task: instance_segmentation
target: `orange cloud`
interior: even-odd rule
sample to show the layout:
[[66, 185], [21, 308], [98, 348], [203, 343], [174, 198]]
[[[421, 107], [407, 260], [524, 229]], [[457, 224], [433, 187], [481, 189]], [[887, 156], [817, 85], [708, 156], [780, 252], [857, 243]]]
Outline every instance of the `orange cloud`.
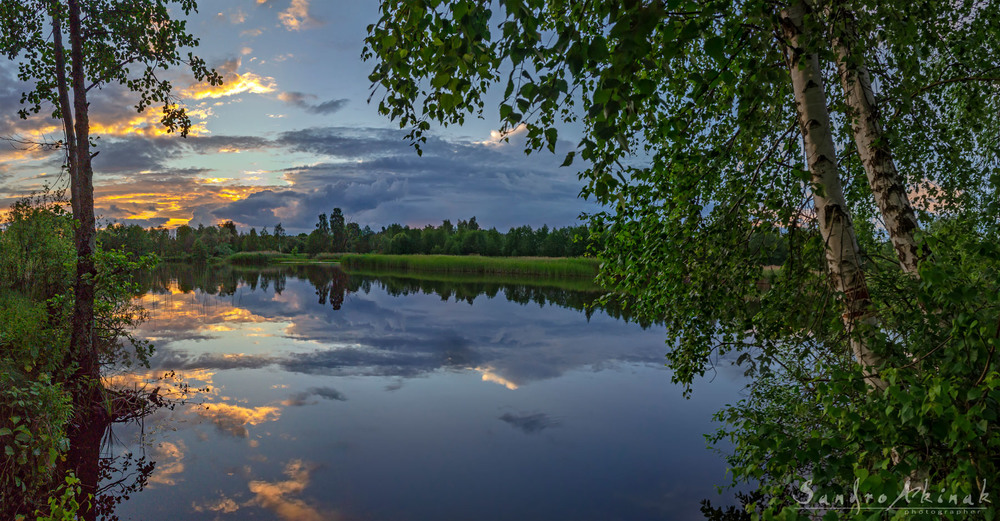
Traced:
[[[238, 184], [222, 184], [227, 178], [198, 179], [193, 177], [180, 183], [164, 181], [139, 181], [132, 183], [103, 183], [95, 187], [95, 203], [102, 215], [116, 219], [141, 219], [166, 218], [165, 228], [173, 228], [189, 223], [193, 217], [192, 208], [203, 206], [217, 207], [246, 198], [252, 194], [267, 189], [267, 186], [250, 186]], [[221, 218], [216, 224], [221, 223]]]
[[236, 512], [241, 507], [233, 499], [222, 497], [218, 501], [201, 504], [193, 503], [192, 508], [197, 512], [212, 511], [210, 512], [231, 513]]
[[196, 399], [208, 399], [218, 394], [218, 388], [213, 388], [213, 379], [215, 372], [207, 369], [195, 369], [197, 370], [172, 371], [167, 373], [148, 371], [144, 373], [131, 372], [108, 376], [102, 378], [104, 385], [109, 388], [126, 390], [143, 389], [150, 391], [155, 388], [159, 388], [157, 392], [159, 396], [178, 401]]
[[219, 85], [212, 85], [205, 83], [194, 84], [181, 92], [182, 97], [197, 100], [208, 98], [215, 99], [244, 93], [261, 94], [272, 92], [276, 90], [275, 80], [270, 77], [263, 77], [251, 72], [239, 73], [238, 71], [241, 65], [241, 59], [237, 58], [226, 62], [217, 69], [223, 79], [223, 83]]
[[245, 507], [260, 507], [272, 511], [277, 517], [286, 521], [336, 521], [344, 518], [339, 513], [314, 506], [297, 497], [308, 487], [314, 467], [299, 460], [293, 460], [287, 464], [284, 470], [287, 480], [271, 482], [260, 480], [253, 480], [248, 483], [249, 490], [255, 496], [247, 501], [239, 503], [230, 498], [223, 496], [216, 500], [200, 504], [192, 503], [193, 509], [198, 512], [206, 512], [233, 513]]
[[[115, 120], [104, 120], [96, 119], [91, 121], [91, 130], [92, 135], [117, 136], [124, 136], [135, 135], [149, 137], [163, 136], [168, 134], [167, 129], [161, 123], [162, 111], [156, 110], [146, 110], [140, 113], [131, 113]], [[190, 109], [186, 112], [192, 120], [192, 125], [189, 131], [189, 136], [198, 136], [210, 134], [205, 124], [212, 111], [208, 109]]]
[[[207, 307], [201, 306], [196, 293], [182, 291], [175, 280], [166, 289], [165, 293], [148, 293], [140, 298], [139, 304], [149, 311], [149, 318], [136, 329], [136, 333], [146, 338], [154, 338], [166, 331], [182, 331], [191, 329], [194, 324], [197, 332], [223, 333], [243, 329], [239, 324], [255, 324], [268, 322], [267, 318], [257, 315], [246, 309], [228, 305], [222, 305]], [[196, 377], [207, 384], [212, 383], [201, 375], [188, 372], [182, 376], [190, 378]], [[238, 359], [249, 356], [241, 353], [223, 354], [226, 359]]]
[[488, 382], [496, 383], [505, 387], [511, 390], [516, 390], [519, 386], [515, 383], [493, 372], [494, 368], [488, 366], [486, 367], [476, 367], [472, 369], [482, 374], [482, 380]]
[[262, 507], [272, 511], [280, 518], [287, 521], [333, 521], [342, 518], [334, 512], [323, 511], [294, 496], [301, 494], [309, 484], [312, 469], [300, 460], [293, 460], [285, 467], [285, 473], [290, 479], [276, 482], [256, 481], [249, 482], [249, 489], [255, 496], [252, 501]]
[[210, 403], [197, 410], [197, 415], [210, 421], [221, 431], [239, 438], [248, 438], [249, 434], [246, 425], [256, 425], [266, 422], [279, 420], [281, 408], [269, 406], [253, 407], [245, 407], [224, 403]]
[[180, 478], [176, 475], [183, 473], [185, 467], [183, 462], [186, 446], [182, 440], [177, 440], [177, 443], [167, 442], [160, 442], [153, 450], [153, 458], [157, 465], [155, 470], [149, 478], [148, 482], [152, 485], [174, 486]]

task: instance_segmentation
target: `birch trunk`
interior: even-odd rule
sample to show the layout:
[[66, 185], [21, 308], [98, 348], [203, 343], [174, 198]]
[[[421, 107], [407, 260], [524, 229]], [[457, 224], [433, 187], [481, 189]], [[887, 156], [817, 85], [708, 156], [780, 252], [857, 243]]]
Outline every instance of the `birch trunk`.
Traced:
[[904, 272], [916, 277], [920, 258], [914, 234], [919, 228], [915, 214], [907, 195], [905, 184], [894, 163], [891, 152], [880, 123], [880, 115], [871, 85], [870, 76], [861, 53], [856, 52], [857, 38], [853, 16], [848, 10], [840, 10], [833, 25], [835, 31], [832, 42], [837, 58], [837, 64], [856, 146], [876, 202]]
[[827, 266], [835, 289], [843, 295], [845, 310], [843, 320], [849, 334], [853, 354], [863, 370], [869, 386], [885, 390], [886, 383], [873, 374], [880, 361], [863, 339], [852, 333], [855, 326], [861, 322], [876, 322], [871, 312], [872, 305], [866, 284], [857, 240], [841, 185], [824, 84], [817, 56], [805, 50], [804, 43], [808, 38], [804, 19], [808, 9], [804, 2], [800, 1], [780, 12], [780, 16], [788, 63], [807, 160], [813, 186], [815, 210], [821, 234], [825, 244]]

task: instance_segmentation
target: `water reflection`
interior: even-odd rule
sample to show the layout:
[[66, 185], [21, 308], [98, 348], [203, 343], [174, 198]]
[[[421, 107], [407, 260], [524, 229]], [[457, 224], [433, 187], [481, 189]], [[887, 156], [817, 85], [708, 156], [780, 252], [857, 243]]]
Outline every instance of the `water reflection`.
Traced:
[[154, 293], [167, 293], [173, 291], [188, 293], [197, 290], [209, 295], [232, 296], [242, 288], [266, 291], [272, 288], [275, 294], [281, 295], [289, 278], [307, 281], [313, 287], [321, 305], [329, 303], [334, 310], [340, 309], [347, 295], [360, 292], [370, 293], [373, 285], [393, 296], [406, 296], [412, 294], [433, 294], [446, 301], [452, 299], [473, 304], [477, 297], [494, 298], [501, 294], [508, 301], [523, 304], [554, 305], [584, 312], [588, 318], [598, 308], [614, 318], [638, 322], [644, 329], [654, 322], [631, 316], [622, 305], [614, 303], [597, 304], [597, 300], [605, 292], [588, 281], [578, 280], [563, 281], [525, 278], [502, 279], [487, 277], [454, 275], [444, 276], [425, 274], [419, 277], [403, 274], [353, 272], [349, 275], [337, 267], [318, 265], [288, 265], [263, 268], [234, 267], [229, 265], [203, 266], [164, 264], [144, 277], [147, 288]]
[[[663, 331], [625, 320], [619, 308], [590, 306], [601, 293], [594, 288], [538, 287], [519, 281], [431, 280], [351, 274], [325, 267], [295, 266], [260, 270], [166, 268], [151, 275], [144, 302], [151, 316], [138, 333], [157, 344], [150, 375], [122, 375], [139, 380], [170, 370], [204, 392], [185, 395], [198, 405], [158, 411], [147, 420], [146, 442], [158, 464], [146, 491], [118, 509], [123, 519], [288, 519], [668, 519], [698, 516], [699, 500], [725, 479], [723, 462], [703, 447], [711, 412], [736, 397], [740, 379], [728, 374], [686, 402], [663, 367]], [[128, 450], [139, 450], [137, 432], [120, 436]], [[163, 390], [180, 396], [183, 388]]]
[[[188, 370], [254, 369], [275, 366], [295, 373], [413, 377], [443, 368], [469, 369], [479, 372], [484, 380], [515, 389], [525, 382], [558, 376], [569, 369], [608, 361], [657, 362], [662, 359], [662, 343], [644, 352], [626, 344], [609, 345], [586, 340], [587, 333], [576, 324], [577, 313], [565, 315], [574, 324], [539, 322], [531, 309], [516, 313], [498, 311], [507, 303], [556, 307], [583, 312], [588, 321], [597, 312], [627, 321], [619, 307], [593, 305], [602, 293], [595, 288], [588, 292], [503, 282], [427, 280], [346, 274], [338, 268], [318, 266], [292, 266], [259, 270], [185, 268], [170, 277], [172, 267], [157, 271], [150, 282], [151, 292], [144, 302], [154, 315], [141, 331], [154, 341], [160, 349], [156, 364], [163, 369]], [[244, 352], [249, 346], [229, 352], [173, 349], [178, 341], [213, 340], [220, 342], [278, 336], [336, 348], [291, 352]], [[399, 297], [434, 296], [445, 302], [479, 303], [474, 324], [453, 308], [424, 305], [401, 309]], [[337, 313], [353, 295], [349, 313]], [[309, 286], [316, 298], [310, 303], [305, 289]], [[239, 326], [238, 335], [224, 335]], [[294, 291], [285, 291], [290, 282]]]

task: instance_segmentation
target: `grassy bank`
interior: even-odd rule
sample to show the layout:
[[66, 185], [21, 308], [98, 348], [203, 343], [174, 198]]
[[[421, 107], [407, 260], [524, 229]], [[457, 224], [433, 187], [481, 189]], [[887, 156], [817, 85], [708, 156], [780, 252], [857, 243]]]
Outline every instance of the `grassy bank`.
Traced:
[[287, 264], [291, 263], [300, 264], [324, 263], [329, 264], [337, 259], [325, 258], [316, 258], [303, 254], [280, 253], [272, 251], [263, 251], [261, 252], [241, 252], [233, 254], [225, 258], [223, 262], [238, 266], [263, 266], [275, 264]]
[[367, 276], [379, 278], [396, 278], [402, 280], [411, 280], [425, 282], [439, 282], [453, 284], [488, 284], [519, 285], [566, 290], [589, 293], [604, 293], [603, 289], [588, 278], [546, 278], [534, 276], [510, 275], [499, 276], [497, 275], [455, 272], [422, 272], [376, 269], [348, 268], [348, 274], [356, 276]]
[[337, 260], [347, 270], [373, 270], [382, 271], [515, 276], [540, 278], [593, 279], [597, 273], [599, 263], [596, 259], [584, 258], [499, 257], [432, 255], [388, 255], [366, 254], [343, 254], [330, 259]]
[[275, 264], [326, 264], [336, 262], [347, 270], [375, 272], [455, 274], [489, 276], [508, 276], [555, 279], [592, 279], [597, 275], [599, 260], [587, 258], [503, 257], [428, 255], [341, 254], [323, 254], [313, 257], [301, 254], [292, 254], [273, 252], [242, 252], [228, 256], [224, 262], [238, 266], [263, 266]]

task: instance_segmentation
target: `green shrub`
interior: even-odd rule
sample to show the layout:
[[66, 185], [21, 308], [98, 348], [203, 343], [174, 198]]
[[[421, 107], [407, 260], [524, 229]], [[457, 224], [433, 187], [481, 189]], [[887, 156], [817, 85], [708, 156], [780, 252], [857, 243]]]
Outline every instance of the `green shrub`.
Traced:
[[52, 195], [47, 193], [40, 196], [34, 196], [17, 201], [11, 208], [5, 224], [5, 228], [0, 238], [0, 287], [14, 288], [43, 300], [66, 291], [71, 285], [75, 260], [72, 219], [63, 207], [58, 194]]
[[58, 487], [57, 478], [61, 476], [58, 463], [69, 445], [65, 427], [72, 414], [70, 395], [47, 374], [29, 376], [4, 361], [0, 366], [0, 455], [0, 511], [13, 516], [32, 513], [47, 503], [48, 492]]

